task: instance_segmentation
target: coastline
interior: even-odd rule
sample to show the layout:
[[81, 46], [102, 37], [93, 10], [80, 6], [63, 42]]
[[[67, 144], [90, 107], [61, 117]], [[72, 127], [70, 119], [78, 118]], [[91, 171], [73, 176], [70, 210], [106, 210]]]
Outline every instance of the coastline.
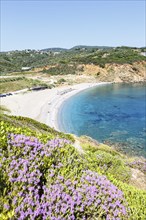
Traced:
[[58, 121], [58, 113], [60, 108], [66, 100], [70, 98], [72, 96], [82, 91], [92, 87], [105, 85], [106, 84], [111, 84], [111, 82], [100, 82], [98, 83], [85, 83], [68, 86], [59, 87], [51, 89], [45, 89], [47, 90], [28, 92], [29, 93], [15, 94], [16, 95], [1, 98], [1, 105], [5, 106], [11, 111], [11, 115], [29, 117], [38, 121], [44, 123], [53, 128], [56, 130], [61, 131], [59, 130]]

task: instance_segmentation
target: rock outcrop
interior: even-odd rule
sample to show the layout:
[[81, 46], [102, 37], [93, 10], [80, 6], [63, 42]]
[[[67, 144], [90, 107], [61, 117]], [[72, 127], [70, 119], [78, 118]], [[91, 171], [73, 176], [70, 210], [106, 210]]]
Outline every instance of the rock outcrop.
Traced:
[[142, 62], [136, 62], [132, 64], [106, 64], [104, 68], [101, 67], [97, 65], [92, 64], [82, 65], [83, 66], [83, 70], [82, 74], [95, 76], [99, 81], [119, 82], [142, 82], [146, 81], [146, 62], [144, 61]]

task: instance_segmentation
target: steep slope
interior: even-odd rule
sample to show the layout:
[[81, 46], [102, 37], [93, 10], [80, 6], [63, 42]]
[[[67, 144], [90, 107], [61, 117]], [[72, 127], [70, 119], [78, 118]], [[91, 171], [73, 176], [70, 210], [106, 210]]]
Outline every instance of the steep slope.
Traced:
[[132, 64], [106, 64], [104, 68], [103, 68], [98, 65], [88, 64], [82, 66], [83, 68], [83, 72], [81, 73], [88, 75], [93, 75], [95, 76], [97, 80], [101, 81], [118, 82], [139, 82], [146, 81], [146, 62], [142, 61], [144, 62], [136, 62]]
[[[48, 219], [87, 219], [91, 220], [102, 219], [145, 219], [146, 192], [136, 188], [129, 184], [131, 173], [131, 167], [136, 166], [136, 163], [131, 163], [130, 159], [107, 146], [103, 145], [97, 145], [94, 141], [87, 139], [78, 140], [84, 149], [84, 153], [75, 149], [74, 144], [74, 138], [70, 135], [63, 134], [53, 130], [45, 125], [28, 118], [1, 115], [0, 139], [1, 143], [0, 162], [0, 219]], [[144, 173], [143, 166], [144, 162], [141, 161], [141, 169]]]

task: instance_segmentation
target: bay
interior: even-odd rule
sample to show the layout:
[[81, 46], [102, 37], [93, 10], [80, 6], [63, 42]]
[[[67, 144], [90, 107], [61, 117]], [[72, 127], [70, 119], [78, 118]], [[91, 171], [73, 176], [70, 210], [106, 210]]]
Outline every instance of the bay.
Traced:
[[66, 101], [61, 107], [59, 113], [59, 126], [60, 130], [64, 132], [76, 134], [77, 136], [86, 135], [92, 137], [100, 142], [105, 143], [116, 146], [120, 150], [131, 155], [134, 155], [146, 157], [146, 84], [135, 84], [110, 84], [94, 87], [81, 92], [73, 96]]

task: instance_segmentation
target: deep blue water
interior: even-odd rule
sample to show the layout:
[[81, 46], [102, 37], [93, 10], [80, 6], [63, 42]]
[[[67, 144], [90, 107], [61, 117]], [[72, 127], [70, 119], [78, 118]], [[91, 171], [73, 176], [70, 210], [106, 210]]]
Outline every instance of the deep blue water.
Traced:
[[134, 84], [108, 84], [88, 89], [77, 94], [67, 100], [65, 104], [61, 108], [59, 114], [59, 121], [60, 119], [59, 127], [62, 131], [75, 134], [79, 136], [86, 135], [92, 137], [100, 142], [109, 143], [116, 146], [121, 150], [130, 154], [131, 155], [135, 155], [142, 156], [146, 157], [146, 85]]

